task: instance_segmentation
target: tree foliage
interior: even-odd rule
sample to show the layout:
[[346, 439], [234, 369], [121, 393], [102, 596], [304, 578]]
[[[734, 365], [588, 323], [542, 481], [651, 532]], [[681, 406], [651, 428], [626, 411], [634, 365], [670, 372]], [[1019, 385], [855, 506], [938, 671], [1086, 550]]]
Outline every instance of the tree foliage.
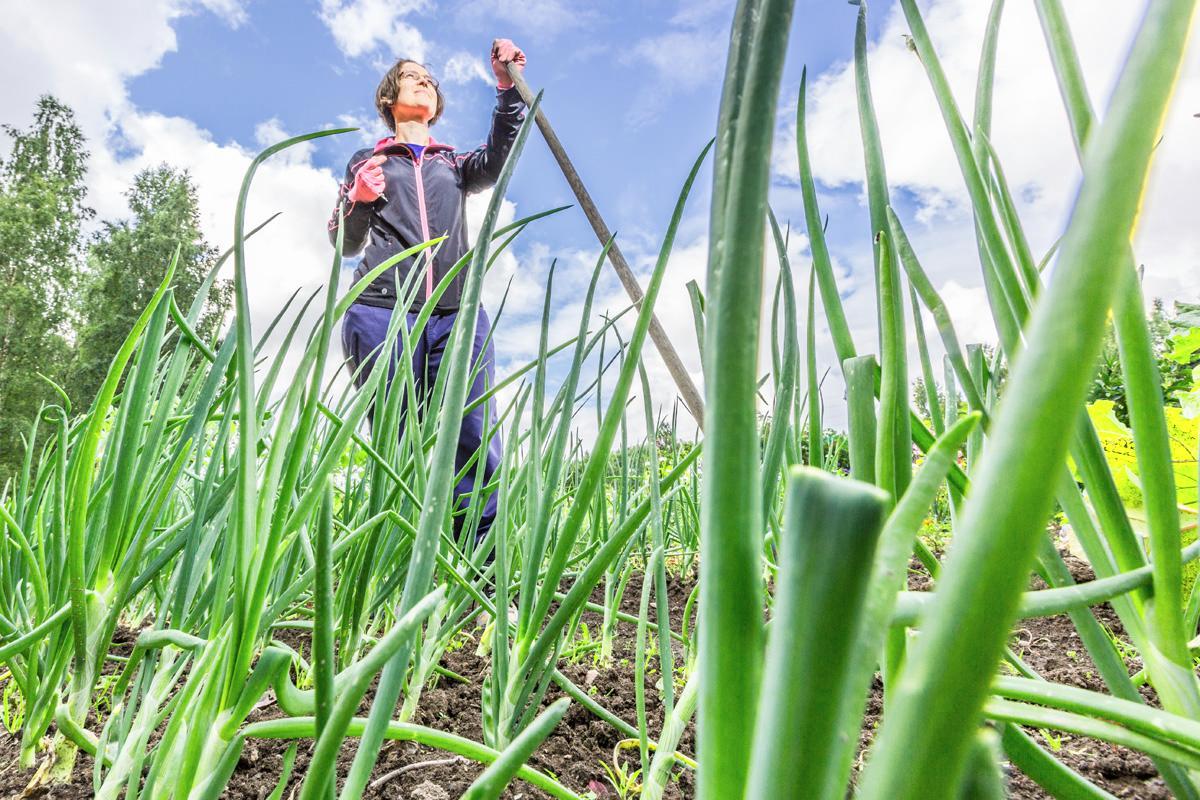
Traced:
[[[1178, 304], [1174, 315], [1168, 313], [1161, 299], [1155, 299], [1149, 321], [1152, 344], [1162, 379], [1164, 402], [1168, 407], [1180, 405], [1179, 395], [1191, 386], [1191, 371], [1200, 361], [1200, 357], [1190, 362], [1170, 359], [1172, 334], [1183, 327], [1184, 312], [1180, 312], [1180, 307], [1189, 308], [1188, 304]], [[1123, 424], [1129, 424], [1124, 382], [1114, 328], [1111, 319], [1107, 324], [1105, 339], [1098, 369], [1089, 388], [1088, 403], [1108, 399], [1113, 402], [1115, 416]]]
[[69, 356], [73, 301], [82, 254], [82, 232], [93, 211], [85, 205], [88, 154], [84, 138], [69, 107], [45, 95], [38, 101], [32, 125], [26, 131], [5, 124], [2, 131], [12, 142], [7, 157], [0, 158], [0, 476], [8, 473], [24, 456], [23, 438], [42, 403], [59, 401], [54, 390], [40, 375], [61, 382]]
[[[51, 96], [41, 97], [29, 129], [1, 126], [10, 143], [7, 155], [0, 151], [0, 487], [23, 463], [33, 422], [43, 404], [67, 402], [55, 387], [62, 387], [75, 414], [87, 409], [133, 323], [152, 296], [178, 247], [179, 256], [172, 293], [179, 307], [187, 313], [218, 255], [202, 236], [196, 188], [190, 174], [164, 164], [139, 172], [126, 194], [131, 214], [127, 219], [103, 222], [96, 231], [90, 222], [96, 213], [86, 205], [88, 150], [71, 108]], [[213, 285], [196, 330], [210, 340], [217, 335], [232, 297], [228, 281]]]
[[[140, 313], [154, 293], [178, 247], [178, 262], [172, 289], [176, 303], [186, 313], [216, 259], [217, 251], [206, 243], [200, 228], [200, 215], [196, 189], [189, 173], [163, 164], [140, 172], [126, 194], [132, 214], [130, 219], [103, 223], [88, 250], [88, 270], [80, 293], [79, 334], [68, 385], [69, 394], [78, 407], [88, 404], [102, 382], [112, 359]], [[216, 334], [231, 300], [231, 288], [227, 282], [220, 282], [211, 290], [197, 332], [209, 340]]]

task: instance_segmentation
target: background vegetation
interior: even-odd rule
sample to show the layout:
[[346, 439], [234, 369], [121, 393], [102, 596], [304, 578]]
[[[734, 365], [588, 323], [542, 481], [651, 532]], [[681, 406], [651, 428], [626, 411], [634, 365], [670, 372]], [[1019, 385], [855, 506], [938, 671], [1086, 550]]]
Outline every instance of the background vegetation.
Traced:
[[[25, 453], [23, 439], [38, 408], [65, 391], [74, 409], [85, 409], [95, 396], [117, 350], [148, 303], [177, 247], [180, 251], [173, 284], [178, 305], [187, 308], [217, 255], [201, 234], [196, 188], [188, 172], [163, 164], [139, 172], [126, 192], [131, 216], [92, 225], [96, 213], [87, 205], [88, 149], [71, 108], [50, 95], [40, 98], [32, 125], [25, 131], [5, 124], [8, 152], [0, 155], [0, 483], [14, 473]], [[228, 282], [220, 282], [211, 293], [198, 332], [208, 337], [216, 333], [229, 307], [232, 294]]]

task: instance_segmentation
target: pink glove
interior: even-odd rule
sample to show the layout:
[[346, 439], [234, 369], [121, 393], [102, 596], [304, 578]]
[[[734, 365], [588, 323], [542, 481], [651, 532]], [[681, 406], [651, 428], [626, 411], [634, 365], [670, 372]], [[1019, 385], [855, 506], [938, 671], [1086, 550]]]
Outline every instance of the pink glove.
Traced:
[[361, 167], [356, 171], [354, 182], [347, 196], [352, 202], [372, 202], [384, 193], [385, 181], [381, 164], [386, 160], [386, 156], [376, 155], [365, 161]]
[[525, 54], [509, 39], [496, 39], [493, 43], [491, 54], [491, 64], [498, 83], [498, 88], [503, 90], [514, 86], [505, 67], [506, 63], [511, 62], [515, 65], [517, 70], [522, 72], [526, 62]]

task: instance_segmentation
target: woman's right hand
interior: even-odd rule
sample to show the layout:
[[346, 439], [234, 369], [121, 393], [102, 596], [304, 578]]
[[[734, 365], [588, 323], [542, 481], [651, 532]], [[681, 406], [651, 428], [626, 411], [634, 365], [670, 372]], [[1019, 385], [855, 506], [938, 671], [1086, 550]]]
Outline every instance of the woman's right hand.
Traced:
[[509, 39], [495, 39], [492, 46], [491, 57], [491, 64], [497, 80], [497, 88], [503, 90], [511, 88], [513, 84], [507, 70], [506, 63], [512, 63], [518, 72], [523, 72], [527, 59], [522, 50]]
[[386, 156], [378, 155], [369, 159], [356, 171], [354, 182], [347, 196], [352, 202], [372, 202], [383, 194], [385, 186], [385, 181], [381, 164], [386, 160]]

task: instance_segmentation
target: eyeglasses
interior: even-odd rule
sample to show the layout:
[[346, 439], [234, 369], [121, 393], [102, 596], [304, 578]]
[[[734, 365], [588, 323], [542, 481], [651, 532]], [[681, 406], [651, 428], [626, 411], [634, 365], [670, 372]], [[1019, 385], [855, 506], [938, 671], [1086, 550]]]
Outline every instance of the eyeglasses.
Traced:
[[403, 71], [398, 76], [399, 81], [410, 80], [420, 83], [424, 83], [428, 85], [436, 91], [439, 87], [439, 82], [431, 76], [427, 74], [418, 73], [411, 71]]

